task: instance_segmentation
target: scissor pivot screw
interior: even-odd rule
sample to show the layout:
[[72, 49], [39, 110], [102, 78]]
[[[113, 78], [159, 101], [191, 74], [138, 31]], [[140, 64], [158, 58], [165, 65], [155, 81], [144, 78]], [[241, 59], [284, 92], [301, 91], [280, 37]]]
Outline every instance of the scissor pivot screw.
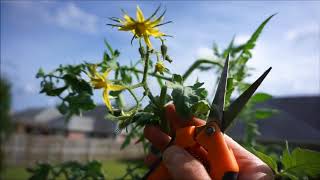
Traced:
[[211, 135], [215, 132], [215, 128], [210, 126], [206, 128], [206, 133], [207, 135]]

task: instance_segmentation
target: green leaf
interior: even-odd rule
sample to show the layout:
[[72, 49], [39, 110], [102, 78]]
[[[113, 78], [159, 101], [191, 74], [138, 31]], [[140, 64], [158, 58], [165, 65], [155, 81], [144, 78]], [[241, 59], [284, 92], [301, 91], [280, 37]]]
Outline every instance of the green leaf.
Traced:
[[234, 46], [233, 47], [231, 51], [231, 56], [234, 57], [236, 53], [238, 53], [244, 49], [245, 45], [246, 44], [240, 44], [242, 45]]
[[202, 83], [198, 81], [196, 81], [194, 85], [192, 87], [197, 89], [198, 88], [199, 88], [204, 85], [203, 81]]
[[79, 82], [78, 78], [74, 75], [72, 74], [67, 74], [63, 76], [63, 78], [65, 82], [65, 83], [69, 85], [73, 88], [77, 87]]
[[255, 43], [261, 33], [265, 26], [273, 16], [277, 15], [275, 14], [274, 14], [270, 16], [265, 20], [263, 21], [253, 34], [250, 38], [246, 44], [245, 50], [246, 49], [253, 49], [255, 45]]
[[104, 52], [103, 56], [103, 60], [105, 64], [106, 63], [110, 61], [111, 59], [109, 55], [107, 54], [109, 53]]
[[135, 76], [137, 81], [140, 81], [140, 78], [138, 72], [135, 71], [133, 72]]
[[319, 172], [320, 166], [320, 152], [318, 152], [306, 149], [298, 148], [294, 149], [291, 154], [290, 154], [289, 150], [287, 145], [287, 147], [284, 151], [281, 160], [284, 166], [283, 172], [281, 173], [288, 173], [294, 175], [298, 177], [311, 176], [309, 177], [315, 178], [320, 176], [320, 170]]
[[115, 50], [113, 56], [114, 54], [114, 58], [115, 58], [120, 56], [120, 52], [117, 50]]
[[[161, 89], [164, 85], [163, 80], [160, 78], [158, 77], [156, 78], [158, 83]], [[162, 72], [161, 74], [163, 74]]]
[[113, 49], [109, 43], [108, 43], [106, 39], [104, 39], [104, 42], [109, 51], [113, 56], [114, 54], [114, 53]]
[[216, 57], [220, 57], [221, 56], [219, 51], [219, 47], [218, 47], [217, 43], [214, 42], [213, 45], [212, 49], [214, 54]]
[[59, 88], [49, 89], [54, 87], [50, 87], [50, 88], [45, 86], [43, 90], [42, 89], [41, 94], [42, 92], [46, 92], [46, 95], [51, 96], [58, 96], [64, 91], [67, 89], [67, 86], [66, 86]]
[[294, 164], [292, 160], [291, 155], [289, 149], [288, 142], [286, 142], [286, 148], [283, 150], [283, 154], [281, 158], [281, 161], [284, 167], [284, 169], [286, 169], [290, 167]]
[[103, 177], [103, 173], [101, 172], [102, 170], [102, 164], [100, 162], [96, 161], [90, 161], [92, 162], [87, 162], [89, 163], [83, 166], [83, 170], [87, 171], [85, 172], [87, 177], [96, 177], [92, 179], [99, 179]]
[[192, 105], [191, 109], [192, 113], [195, 117], [197, 117], [201, 119], [207, 119], [207, 116], [209, 112], [210, 108], [210, 106], [206, 100], [203, 100], [198, 102], [193, 105]]
[[105, 179], [103, 170], [102, 165], [100, 162], [96, 161], [90, 161], [85, 164], [82, 164], [78, 162], [74, 161], [68, 161], [55, 165], [47, 163], [39, 163], [34, 167], [26, 169], [31, 173], [31, 177], [29, 177], [29, 180], [36, 180], [41, 179], [45, 180], [66, 179], [70, 180], [85, 179], [89, 179], [100, 180]]
[[84, 92], [84, 91], [92, 95], [92, 88], [89, 83], [84, 80], [79, 78], [76, 76], [72, 74], [67, 74], [63, 76], [64, 82], [65, 80], [66, 85], [68, 85], [76, 92]]
[[253, 153], [258, 157], [264, 162], [275, 172], [276, 172], [277, 175], [278, 171], [277, 161], [273, 158], [272, 157], [265, 154], [256, 150], [253, 147], [252, 149]]
[[167, 86], [162, 86], [161, 88], [159, 100], [159, 106], [162, 107], [166, 104], [164, 103], [167, 103], [167, 97], [166, 99], [167, 95]]
[[168, 88], [169, 88], [173, 89], [171, 95], [178, 114], [185, 119], [189, 119], [191, 115], [193, 115], [192, 111], [192, 107], [201, 101], [206, 99], [207, 95], [207, 91], [203, 88], [200, 87], [204, 84], [198, 82], [196, 83], [192, 86], [183, 86], [182, 84], [182, 80], [181, 76], [176, 76], [176, 81], [167, 83]]
[[225, 49], [222, 54], [223, 57], [221, 58], [226, 58], [228, 55], [229, 54], [233, 53], [232, 52], [232, 50], [234, 46], [234, 41], [235, 37], [233, 37], [228, 46], [229, 47]]
[[41, 83], [42, 88], [40, 92], [41, 93], [47, 93], [47, 92], [52, 90], [53, 88], [54, 90], [54, 84], [52, 83], [53, 82], [43, 81], [42, 85]]
[[231, 96], [235, 88], [235, 84], [234, 81], [236, 81], [232, 78], [228, 78], [227, 80], [227, 84], [225, 100], [225, 107], [227, 107], [230, 103]]
[[259, 103], [264, 102], [272, 98], [273, 97], [269, 94], [265, 93], [257, 93], [253, 95], [250, 100], [252, 103]]
[[65, 98], [65, 102], [66, 101], [69, 103], [70, 111], [76, 113], [74, 114], [79, 114], [81, 109], [84, 110], [90, 110], [96, 107], [96, 106], [94, 102], [91, 98], [90, 94], [86, 93], [83, 93], [75, 95], [70, 94]]
[[251, 84], [249, 83], [247, 83], [242, 80], [241, 79], [240, 77], [240, 81], [236, 81], [237, 83], [237, 89], [241, 92], [243, 92], [249, 88]]
[[53, 169], [51, 165], [46, 163], [39, 163], [34, 169], [30, 169], [29, 171], [34, 174], [30, 177], [29, 176], [29, 180], [47, 179], [48, 179], [49, 175], [51, 170]]
[[183, 84], [183, 80], [182, 76], [177, 74], [173, 74], [172, 78], [173, 82], [176, 82], [180, 84]]
[[79, 87], [78, 92], [83, 91], [81, 92], [86, 92], [91, 95], [93, 95], [93, 93], [91, 85], [87, 82], [85, 80], [81, 79], [81, 81], [80, 79], [77, 87]]
[[132, 81], [132, 77], [130, 73], [130, 72], [127, 71], [123, 69], [120, 69], [120, 73], [122, 82], [125, 84], [130, 84]]
[[256, 110], [255, 114], [254, 114], [256, 119], [265, 119], [269, 118], [274, 115], [277, 111], [277, 110], [265, 108], [261, 108], [261, 109]]
[[139, 112], [135, 114], [133, 118], [132, 122], [135, 122], [137, 126], [142, 126], [142, 127], [146, 125], [147, 124], [156, 124], [155, 120], [156, 122], [158, 119], [153, 113], [147, 112]]
[[298, 180], [300, 179], [296, 176], [292, 174], [286, 172], [281, 175], [289, 178], [289, 179], [294, 180]]
[[264, 21], [263, 21], [243, 47], [241, 54], [240, 54], [236, 60], [237, 63], [235, 67], [234, 68], [235, 75], [234, 76], [237, 80], [241, 82], [246, 76], [247, 74], [247, 70], [246, 66], [245, 66], [247, 62], [252, 56], [251, 52], [249, 51], [252, 50], [255, 46], [255, 44], [257, 40], [265, 26], [269, 21], [275, 14], [269, 17]]
[[113, 70], [116, 70], [118, 68], [118, 64], [116, 60], [114, 59], [111, 60], [107, 62], [107, 66]]
[[129, 145], [131, 141], [131, 137], [129, 136], [127, 136], [123, 143], [124, 144], [122, 144], [120, 149], [122, 150], [123, 149]]
[[61, 104], [57, 106], [57, 108], [62, 115], [63, 113], [63, 115], [67, 113], [68, 111], [68, 107], [65, 103], [61, 103]]
[[40, 67], [36, 75], [36, 78], [44, 77], [45, 75], [45, 73], [43, 69], [41, 68]]
[[[121, 120], [121, 123], [129, 120], [130, 119], [132, 118], [129, 116], [123, 116], [119, 115], [121, 116], [116, 116], [110, 113], [109, 113], [105, 116], [105, 120], [106, 119], [117, 122], [119, 121], [120, 122]], [[125, 127], [126, 126], [120, 126], [119, 128], [121, 129]]]

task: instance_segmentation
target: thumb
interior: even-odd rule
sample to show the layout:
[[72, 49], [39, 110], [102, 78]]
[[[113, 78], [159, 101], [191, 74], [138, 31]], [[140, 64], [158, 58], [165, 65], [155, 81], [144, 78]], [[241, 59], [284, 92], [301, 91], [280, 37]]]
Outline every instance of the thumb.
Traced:
[[206, 170], [204, 166], [196, 159], [192, 156], [185, 150], [182, 148], [173, 145], [169, 147], [164, 151], [163, 156], [163, 161], [165, 165], [168, 169], [173, 179], [184, 179], [205, 180], [209, 180], [211, 179]]

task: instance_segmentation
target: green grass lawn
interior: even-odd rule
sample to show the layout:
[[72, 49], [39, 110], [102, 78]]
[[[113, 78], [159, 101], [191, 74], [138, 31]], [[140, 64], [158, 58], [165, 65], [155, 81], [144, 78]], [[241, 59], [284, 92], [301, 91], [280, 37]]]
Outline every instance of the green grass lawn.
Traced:
[[[121, 177], [126, 173], [126, 169], [128, 165], [134, 165], [140, 162], [138, 161], [140, 160], [109, 160], [107, 161], [103, 161], [103, 169], [105, 173], [106, 177], [106, 179], [115, 179]], [[30, 173], [26, 171], [27, 170], [23, 167], [7, 167], [1, 175], [0, 178], [2, 180], [24, 180], [28, 179], [29, 176], [30, 178]]]
[[109, 161], [104, 161], [103, 163], [103, 167], [104, 171], [106, 174], [106, 178], [109, 179], [114, 179], [122, 177], [124, 175], [125, 175], [127, 167], [130, 166], [132, 166], [131, 167], [136, 165], [141, 164], [141, 160], [111, 160]]
[[0, 179], [7, 180], [22, 180], [26, 179], [30, 176], [28, 172], [26, 171], [24, 167], [7, 167], [3, 170], [5, 171], [1, 174], [1, 178]]

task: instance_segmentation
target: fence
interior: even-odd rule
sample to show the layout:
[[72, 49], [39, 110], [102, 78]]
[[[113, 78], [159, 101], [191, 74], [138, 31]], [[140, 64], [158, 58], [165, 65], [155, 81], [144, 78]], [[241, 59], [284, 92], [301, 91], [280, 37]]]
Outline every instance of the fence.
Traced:
[[109, 138], [102, 139], [94, 138], [86, 138], [75, 140], [68, 139], [63, 136], [45, 136], [35, 135], [19, 134], [15, 134], [5, 143], [3, 147], [4, 153], [4, 160], [6, 164], [11, 165], [31, 165], [37, 161], [48, 162], [59, 162], [73, 160], [82, 161], [93, 160], [95, 159], [100, 160], [104, 160], [114, 158], [135, 158], [142, 157], [143, 153], [142, 146], [136, 145], [130, 145], [125, 149], [120, 151], [121, 141]]

